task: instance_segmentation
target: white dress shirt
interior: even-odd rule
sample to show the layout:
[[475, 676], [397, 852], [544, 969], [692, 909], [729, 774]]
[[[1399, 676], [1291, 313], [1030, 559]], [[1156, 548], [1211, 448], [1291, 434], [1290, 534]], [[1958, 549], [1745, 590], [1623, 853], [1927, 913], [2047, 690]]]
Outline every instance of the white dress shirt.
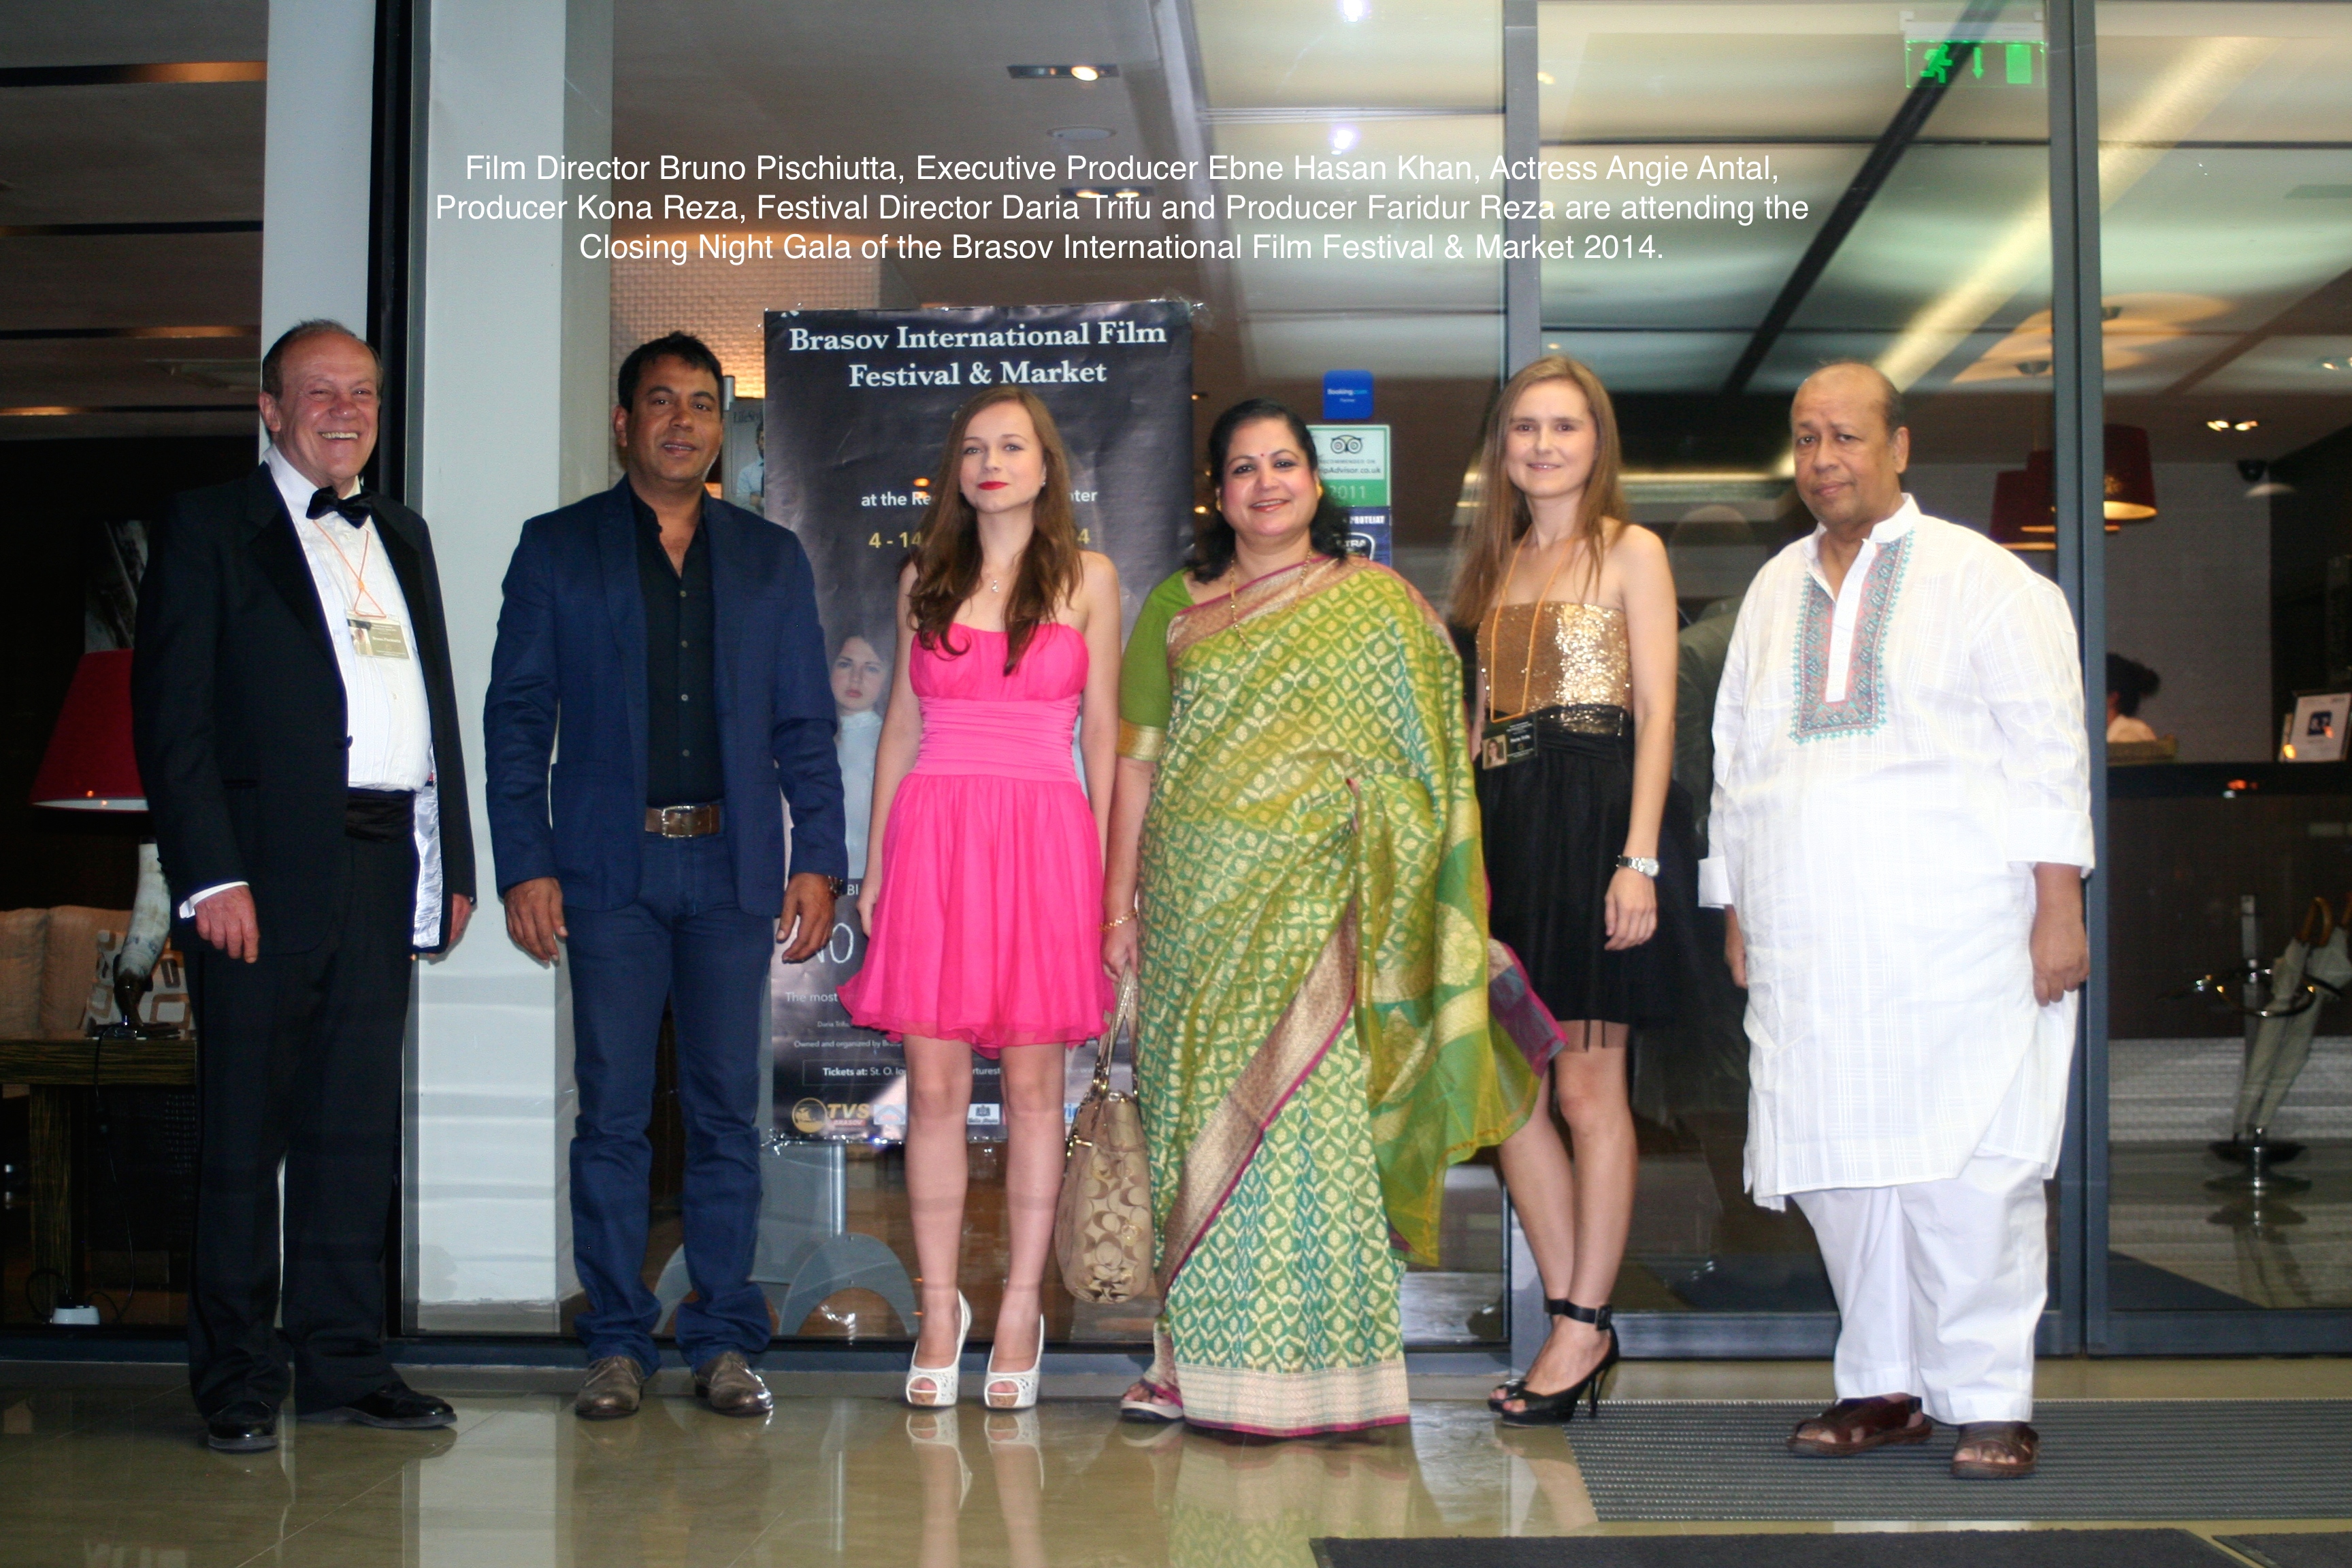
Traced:
[[1790, 1192], [1951, 1179], [1979, 1152], [2055, 1166], [2074, 1042], [2074, 996], [2045, 1008], [2034, 1001], [2029, 945], [2036, 862], [2091, 868], [2087, 739], [2074, 624], [2057, 588], [1980, 534], [1921, 514], [1908, 495], [1897, 513], [1876, 526], [1833, 595], [1821, 569], [1819, 531], [1768, 562], [1745, 597], [1727, 658], [1714, 720], [1716, 784], [1701, 901], [1736, 907], [1747, 949], [1751, 1078], [1748, 1182], [1759, 1203], [1776, 1209]]
[[[345, 689], [349, 748], [346, 780], [350, 788], [405, 792], [421, 791], [431, 774], [430, 717], [414, 627], [396, 574], [373, 520], [356, 526], [332, 510], [312, 520], [305, 515], [317, 488], [273, 447], [266, 459], [285, 502], [316, 586]], [[360, 654], [351, 636], [350, 618], [355, 615], [397, 622], [409, 657], [401, 659]]]
[[[428, 946], [438, 940], [443, 885], [429, 709], [414, 623], [379, 531], [372, 519], [356, 526], [338, 512], [306, 516], [317, 487], [273, 446], [264, 458], [310, 568], [343, 685], [346, 702], [347, 788], [415, 793], [415, 835], [421, 868], [413, 940]], [[362, 655], [351, 636], [353, 615], [395, 623], [408, 657], [400, 658]], [[182, 902], [181, 917], [193, 919], [195, 904], [242, 881], [202, 889]], [[343, 496], [358, 492], [355, 480]]]

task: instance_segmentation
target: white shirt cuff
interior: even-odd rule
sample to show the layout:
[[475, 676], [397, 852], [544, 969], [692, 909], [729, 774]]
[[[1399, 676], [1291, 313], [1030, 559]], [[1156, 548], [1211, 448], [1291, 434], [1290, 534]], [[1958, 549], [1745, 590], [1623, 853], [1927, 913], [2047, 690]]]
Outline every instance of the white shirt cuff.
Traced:
[[1698, 869], [1698, 900], [1701, 906], [1712, 908], [1730, 907], [1735, 903], [1727, 861], [1722, 856], [1711, 856], [1701, 861]]
[[181, 919], [194, 919], [195, 906], [216, 894], [232, 889], [250, 886], [247, 882], [240, 880], [214, 885], [193, 893], [180, 904], [176, 916]]
[[2011, 812], [2006, 833], [2006, 858], [2012, 863], [2074, 865], [2088, 873], [2095, 860], [2092, 826], [2087, 812], [2060, 808], [2024, 808]]

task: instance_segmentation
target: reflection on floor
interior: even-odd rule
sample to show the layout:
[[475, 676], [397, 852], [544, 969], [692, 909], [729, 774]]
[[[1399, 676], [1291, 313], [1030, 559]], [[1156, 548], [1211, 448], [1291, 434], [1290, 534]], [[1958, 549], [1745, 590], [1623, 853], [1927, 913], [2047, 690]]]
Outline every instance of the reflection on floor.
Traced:
[[2122, 1310], [2352, 1307], [2352, 1142], [2314, 1142], [2301, 1156], [2279, 1169], [2286, 1190], [2257, 1196], [2241, 1187], [2208, 1185], [2240, 1169], [2212, 1157], [2202, 1143], [2117, 1143], [2111, 1150], [2110, 1247], [2130, 1263], [2111, 1274], [2111, 1299]]
[[[1503, 1433], [1477, 1404], [1423, 1402], [1410, 1430], [1367, 1441], [1243, 1445], [1179, 1429], [1120, 1426], [1108, 1402], [1054, 1400], [1020, 1417], [966, 1407], [942, 1421], [879, 1398], [785, 1398], [765, 1424], [723, 1420], [682, 1398], [656, 1399], [634, 1421], [583, 1425], [557, 1394], [460, 1394], [455, 1432], [402, 1435], [337, 1426], [295, 1428], [278, 1453], [237, 1458], [207, 1452], [179, 1387], [14, 1389], [0, 1371], [0, 1552], [10, 1564], [299, 1565], [473, 1568], [478, 1564], [1262, 1564], [1305, 1565], [1315, 1535], [1521, 1535], [1753, 1530], [1759, 1525], [1599, 1525], [1571, 1451], [1557, 1431]], [[2210, 1393], [2214, 1370], [2241, 1396], [2352, 1393], [2352, 1363], [2054, 1363], [2047, 1392], [2149, 1397]], [[1827, 1382], [1819, 1363], [1629, 1365], [1618, 1397], [1801, 1397]], [[2344, 1521], [2186, 1521], [2203, 1533], [2346, 1528]], [[1827, 1522], [1759, 1528], [1823, 1531]]]

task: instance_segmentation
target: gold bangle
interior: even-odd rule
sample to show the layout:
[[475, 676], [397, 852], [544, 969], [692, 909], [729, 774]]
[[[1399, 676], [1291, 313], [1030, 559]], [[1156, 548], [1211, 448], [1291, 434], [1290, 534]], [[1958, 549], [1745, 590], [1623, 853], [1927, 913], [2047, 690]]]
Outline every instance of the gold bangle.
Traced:
[[1131, 910], [1115, 919], [1100, 925], [1099, 931], [1106, 933], [1134, 920], [1137, 910]]

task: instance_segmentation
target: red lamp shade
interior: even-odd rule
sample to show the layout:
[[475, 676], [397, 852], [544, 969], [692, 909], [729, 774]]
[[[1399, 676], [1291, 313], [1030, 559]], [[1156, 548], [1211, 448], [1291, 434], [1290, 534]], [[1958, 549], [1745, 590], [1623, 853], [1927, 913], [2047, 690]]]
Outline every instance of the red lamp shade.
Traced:
[[[2158, 515], [2149, 439], [2146, 428], [2121, 425], [2104, 426], [2105, 468], [2103, 479], [2103, 510], [2108, 533], [2119, 531], [2121, 523], [2147, 521]], [[2030, 453], [2026, 473], [2046, 509], [2054, 503], [2054, 454], [2047, 448]], [[2028, 531], [2054, 531], [2054, 521], [2046, 521], [2041, 529]]]
[[2105, 429], [2104, 517], [2111, 523], [2152, 520], [2158, 513], [2148, 432], [2143, 427], [2109, 424]]
[[2031, 469], [2002, 471], [1996, 476], [1990, 531], [1992, 541], [2018, 552], [2055, 551], [2054, 525], [2045, 492], [2037, 496], [2033, 489], [2034, 475]]
[[148, 807], [131, 744], [131, 650], [104, 650], [83, 654], [30, 793], [30, 803], [38, 806], [121, 812], [144, 811]]

